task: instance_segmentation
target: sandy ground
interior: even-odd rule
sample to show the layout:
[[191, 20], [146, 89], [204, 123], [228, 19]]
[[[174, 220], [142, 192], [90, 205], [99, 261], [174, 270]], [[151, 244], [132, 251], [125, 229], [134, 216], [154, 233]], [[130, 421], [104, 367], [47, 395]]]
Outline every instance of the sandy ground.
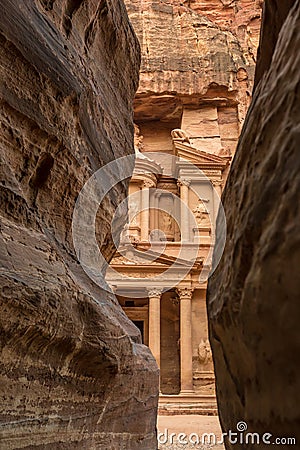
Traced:
[[[176, 416], [158, 416], [158, 432], [163, 434], [159, 435], [159, 449], [165, 450], [169, 449], [176, 450], [186, 450], [195, 449], [207, 450], [211, 449], [216, 450], [224, 450], [225, 446], [220, 444], [220, 440], [222, 435], [221, 429], [219, 423], [218, 417], [214, 416], [186, 415], [180, 415]], [[214, 437], [203, 436], [204, 433], [213, 433], [216, 437], [216, 444], [214, 444]], [[170, 433], [176, 433], [176, 436], [172, 437]], [[187, 436], [178, 436], [183, 433]], [[199, 443], [197, 443], [198, 437], [199, 439]]]

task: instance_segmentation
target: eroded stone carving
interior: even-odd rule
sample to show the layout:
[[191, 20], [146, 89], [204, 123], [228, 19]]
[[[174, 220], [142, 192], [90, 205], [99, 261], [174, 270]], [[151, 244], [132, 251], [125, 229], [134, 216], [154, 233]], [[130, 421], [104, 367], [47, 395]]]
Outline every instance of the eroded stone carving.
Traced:
[[148, 189], [146, 188], [150, 189], [148, 188], [154, 188], [155, 186], [155, 185], [154, 181], [150, 180], [144, 180], [143, 183], [142, 187]]
[[175, 129], [171, 131], [171, 135], [173, 140], [176, 141], [184, 142], [190, 144], [190, 140], [187, 134], [184, 130], [180, 129]]
[[161, 296], [162, 290], [158, 288], [149, 288], [147, 289], [148, 295], [151, 299], [152, 297], [155, 298], [156, 298]]
[[192, 288], [187, 287], [183, 287], [181, 288], [177, 288], [176, 290], [178, 294], [180, 300], [191, 299], [193, 295], [194, 289]]
[[201, 199], [194, 209], [193, 210], [196, 220], [198, 225], [202, 227], [211, 227], [211, 223], [209, 213], [207, 209], [204, 204], [204, 202], [207, 203], [210, 201], [207, 199]]
[[129, 226], [136, 226], [137, 224], [137, 220], [139, 207], [137, 203], [137, 202], [130, 200], [129, 203]]
[[212, 354], [210, 345], [208, 339], [202, 339], [198, 347], [198, 354], [199, 362], [204, 365], [206, 365], [212, 362]]

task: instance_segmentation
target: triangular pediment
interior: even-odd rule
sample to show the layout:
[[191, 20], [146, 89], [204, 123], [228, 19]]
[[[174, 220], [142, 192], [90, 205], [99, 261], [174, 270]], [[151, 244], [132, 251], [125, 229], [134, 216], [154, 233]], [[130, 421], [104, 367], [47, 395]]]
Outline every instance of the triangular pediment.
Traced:
[[216, 166], [216, 168], [225, 167], [229, 164], [228, 157], [223, 157], [219, 156], [209, 153], [205, 152], [194, 147], [189, 144], [178, 142], [174, 142], [174, 144], [176, 155], [180, 158], [191, 162], [199, 167]]
[[171, 266], [176, 262], [176, 267], [182, 266], [182, 268], [190, 265], [190, 261], [186, 259], [178, 258], [168, 255], [164, 253], [156, 252], [152, 250], [134, 249], [130, 246], [127, 251], [127, 249], [123, 247], [114, 257], [110, 264], [114, 267], [114, 265], [137, 266], [153, 265], [167, 268]]

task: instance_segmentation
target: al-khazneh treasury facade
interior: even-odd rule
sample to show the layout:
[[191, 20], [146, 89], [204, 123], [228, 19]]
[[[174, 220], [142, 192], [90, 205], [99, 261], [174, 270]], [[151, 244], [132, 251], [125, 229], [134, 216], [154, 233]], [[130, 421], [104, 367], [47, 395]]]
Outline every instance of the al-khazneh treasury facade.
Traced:
[[[199, 273], [208, 274], [211, 266], [210, 252], [214, 237], [214, 223], [218, 208], [218, 204], [250, 100], [255, 67], [255, 60], [261, 12], [261, 1], [199, 1], [181, 4], [177, 2], [139, 2], [127, 1], [128, 12], [142, 48], [142, 60], [139, 89], [134, 103], [135, 121], [136, 170], [130, 184], [129, 197], [129, 222], [123, 233], [119, 250], [110, 264], [120, 275], [114, 276], [113, 285], [118, 299], [126, 314], [140, 329], [144, 343], [150, 347], [160, 367], [160, 413], [189, 412], [216, 413], [213, 366], [207, 331], [206, 310], [206, 282], [199, 280]], [[184, 274], [178, 283], [175, 274], [172, 285], [172, 268], [177, 258], [176, 271]], [[192, 256], [194, 261], [186, 274], [185, 269]]]

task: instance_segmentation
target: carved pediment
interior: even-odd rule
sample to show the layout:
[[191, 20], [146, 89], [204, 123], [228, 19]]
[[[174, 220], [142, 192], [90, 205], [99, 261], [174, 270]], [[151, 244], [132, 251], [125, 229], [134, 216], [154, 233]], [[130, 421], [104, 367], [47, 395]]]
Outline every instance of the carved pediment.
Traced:
[[175, 141], [174, 146], [176, 154], [179, 158], [189, 161], [194, 164], [201, 168], [207, 168], [224, 169], [229, 163], [229, 157], [223, 157], [208, 153], [198, 149], [194, 147], [189, 144]]
[[128, 251], [123, 248], [119, 254], [118, 252], [109, 264], [113, 266], [117, 265], [134, 266], [148, 266], [146, 265], [165, 267], [166, 269], [171, 266], [176, 262], [176, 267], [182, 266], [182, 268], [190, 265], [190, 261], [170, 256], [164, 253], [161, 254], [151, 250], [139, 250], [130, 248]]

